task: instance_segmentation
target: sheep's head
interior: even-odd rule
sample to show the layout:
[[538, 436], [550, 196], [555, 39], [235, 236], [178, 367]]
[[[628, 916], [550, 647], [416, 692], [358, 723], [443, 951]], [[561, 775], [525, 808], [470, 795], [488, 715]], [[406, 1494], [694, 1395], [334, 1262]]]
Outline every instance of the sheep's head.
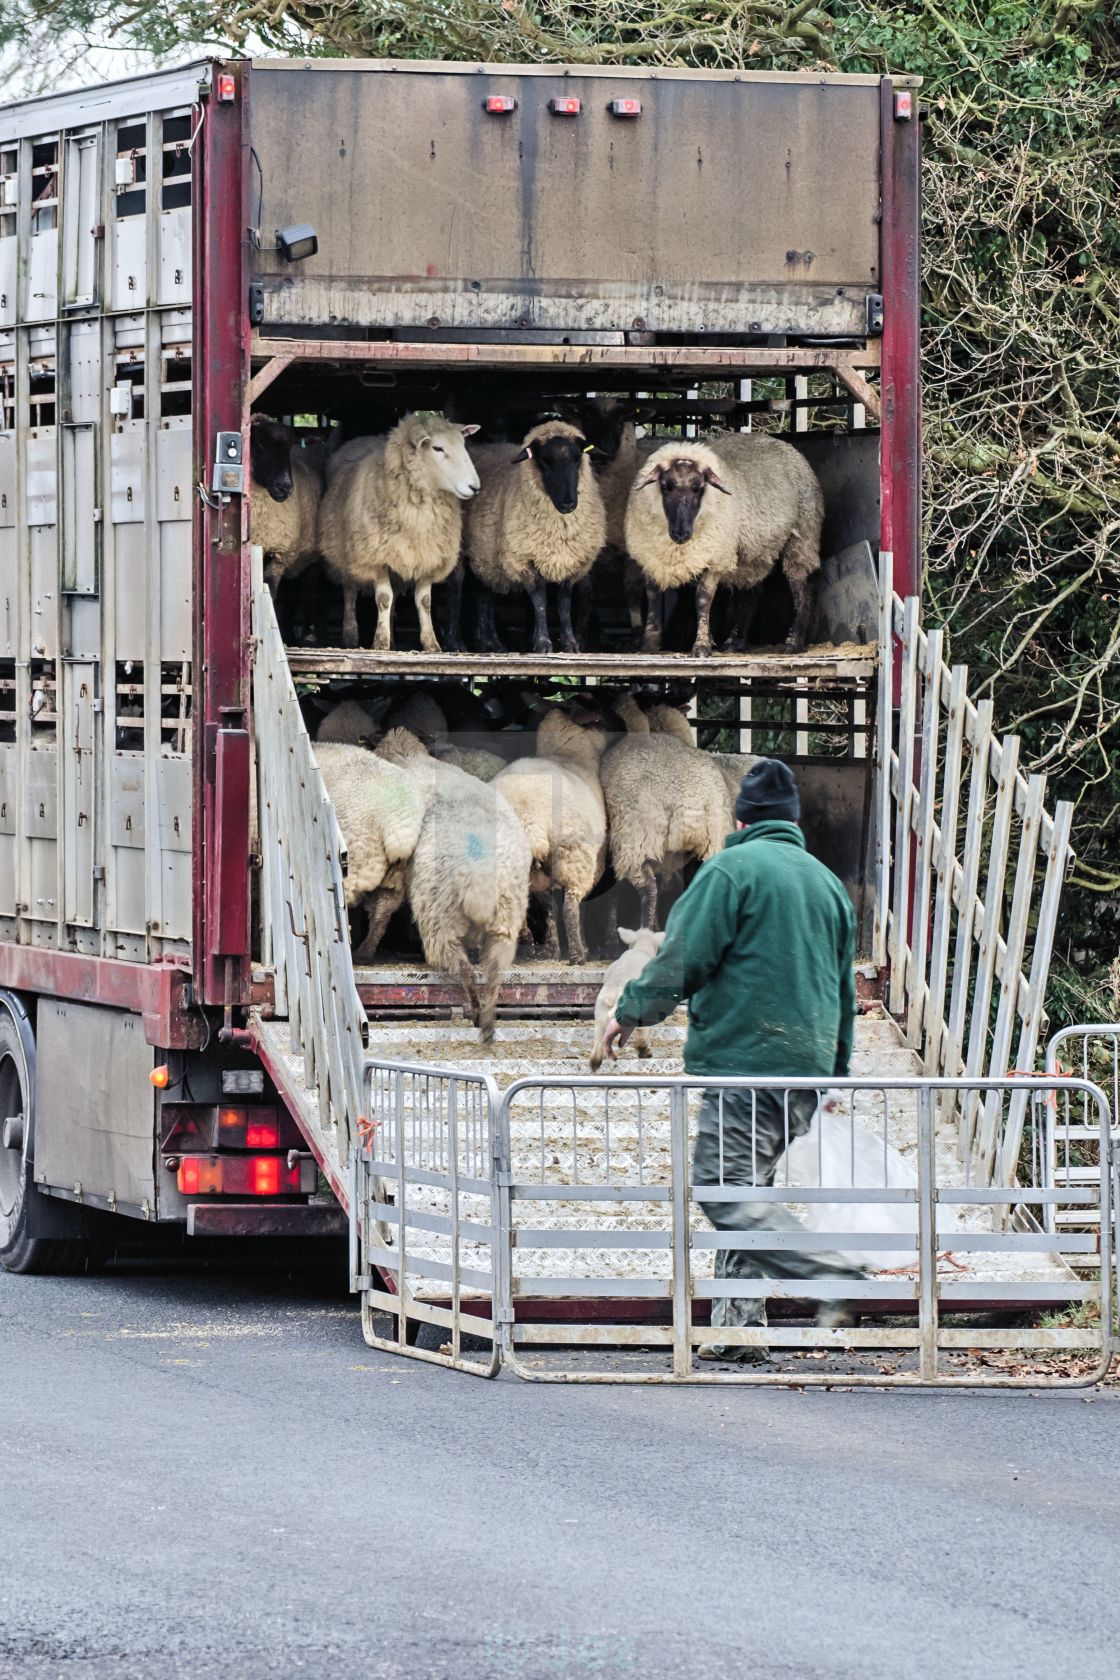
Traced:
[[619, 941], [624, 945], [652, 957], [658, 951], [665, 938], [665, 932], [647, 929], [633, 930], [619, 927], [618, 932]]
[[399, 727], [388, 731], [377, 747], [377, 757], [392, 763], [403, 763], [412, 758], [428, 756], [426, 746], [407, 729]]
[[288, 499], [293, 489], [291, 457], [294, 440], [291, 430], [286, 426], [262, 414], [253, 414], [251, 422], [250, 441], [251, 480], [266, 490], [273, 500], [282, 503]]
[[417, 469], [433, 488], [465, 501], [471, 500], [481, 487], [478, 472], [466, 448], [466, 439], [480, 430], [477, 425], [460, 425], [435, 414], [418, 414], [407, 417], [408, 435]]
[[581, 473], [585, 470], [583, 456], [592, 448], [586, 437], [576, 428], [563, 421], [550, 421], [531, 430], [524, 439], [522, 449], [513, 458], [514, 463], [530, 462], [537, 473], [543, 490], [559, 513], [569, 515], [577, 509], [579, 497]]
[[584, 403], [579, 410], [580, 425], [590, 444], [589, 456], [593, 469], [598, 473], [604, 472], [617, 458], [627, 426], [633, 420], [636, 411], [627, 404], [610, 397], [601, 397]]
[[668, 532], [673, 543], [684, 544], [692, 538], [708, 487], [727, 495], [731, 494], [710, 460], [686, 455], [665, 459], [655, 459], [649, 464], [646, 476], [637, 483], [636, 490], [659, 486]]

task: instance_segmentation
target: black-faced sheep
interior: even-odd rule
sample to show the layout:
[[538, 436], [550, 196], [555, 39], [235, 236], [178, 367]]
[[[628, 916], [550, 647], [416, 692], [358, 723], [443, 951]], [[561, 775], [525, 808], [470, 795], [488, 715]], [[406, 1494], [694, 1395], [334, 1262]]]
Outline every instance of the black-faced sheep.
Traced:
[[426, 652], [441, 651], [431, 620], [432, 587], [452, 574], [457, 562], [462, 538], [462, 503], [474, 497], [480, 480], [463, 441], [478, 428], [454, 424], [435, 414], [410, 414], [386, 436], [359, 440], [343, 446], [335, 455], [320, 512], [319, 541], [328, 572], [342, 587], [344, 600], [343, 645], [358, 646], [356, 605], [359, 592], [373, 590], [379, 614], [373, 646], [381, 651], [391, 649], [395, 581], [412, 585], [419, 617], [421, 645]]
[[322, 489], [320, 475], [304, 451], [297, 447], [293, 433], [287, 426], [259, 413], [252, 416], [250, 439], [250, 541], [263, 550], [265, 580], [274, 593], [283, 577], [299, 575], [315, 558], [318, 551], [317, 528]]
[[[378, 748], [378, 755], [402, 768], [426, 805], [420, 834], [405, 873], [408, 898], [428, 964], [453, 975], [462, 987], [467, 1007], [485, 1042], [493, 1036], [498, 992], [503, 972], [511, 964], [526, 913], [531, 860], [528, 843], [519, 818], [496, 788], [429, 756], [419, 739], [403, 729], [389, 731]], [[478, 982], [470, 952], [475, 951], [482, 976]]]
[[693, 653], [701, 657], [711, 652], [710, 614], [714, 597], [721, 584], [740, 592], [737, 625], [729, 644], [744, 649], [762, 583], [779, 563], [793, 594], [795, 613], [786, 643], [797, 650], [805, 646], [813, 605], [813, 579], [819, 568], [823, 499], [814, 470], [793, 446], [766, 435], [729, 434], [706, 445], [686, 440], [663, 445], [640, 468], [629, 498], [626, 521], [627, 548], [645, 574], [647, 593], [646, 649], [659, 648], [661, 595], [667, 589], [695, 582], [698, 625]]
[[[470, 567], [489, 592], [503, 595], [523, 589], [530, 597], [535, 615], [534, 652], [547, 654], [553, 651], [548, 629], [547, 585], [558, 585], [562, 648], [569, 653], [579, 651], [571, 615], [573, 587], [589, 574], [606, 538], [606, 520], [602, 497], [588, 455], [588, 441], [577, 428], [559, 419], [533, 427], [511, 458], [509, 445], [487, 445], [474, 450], [483, 486], [468, 512], [466, 538]], [[479, 608], [479, 639], [484, 651], [503, 651], [494, 621], [492, 594], [484, 593]]]
[[363, 903], [369, 920], [366, 935], [353, 957], [357, 963], [372, 960], [392, 914], [404, 900], [406, 866], [420, 837], [424, 806], [422, 792], [401, 769], [359, 746], [316, 742], [315, 755], [324, 784], [333, 805], [349, 856], [344, 895], [348, 909]]
[[552, 892], [561, 891], [569, 961], [576, 964], [588, 960], [581, 922], [581, 906], [602, 875], [606, 859], [607, 833], [606, 807], [599, 777], [599, 763], [611, 739], [605, 728], [596, 726], [589, 713], [587, 728], [559, 707], [547, 713], [537, 731], [537, 756], [517, 759], [498, 775], [494, 784], [516, 811], [524, 827], [532, 858], [532, 891], [544, 897], [547, 913], [546, 957], [560, 956]]

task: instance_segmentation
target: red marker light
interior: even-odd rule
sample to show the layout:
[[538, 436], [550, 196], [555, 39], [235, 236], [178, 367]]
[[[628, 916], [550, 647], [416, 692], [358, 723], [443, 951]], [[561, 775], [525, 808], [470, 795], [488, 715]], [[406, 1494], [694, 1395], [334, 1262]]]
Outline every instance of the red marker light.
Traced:
[[511, 96], [503, 95], [490, 95], [483, 102], [483, 109], [490, 114], [509, 114], [517, 109], [517, 100]]
[[894, 112], [895, 120], [911, 120], [913, 116], [913, 94], [911, 90], [899, 90], [894, 97]]
[[555, 97], [549, 100], [549, 108], [554, 114], [566, 116], [577, 116], [581, 111], [581, 100], [574, 97]]
[[246, 1129], [245, 1140], [246, 1146], [251, 1149], [271, 1149], [278, 1148], [280, 1144], [280, 1127], [275, 1121], [260, 1121], [258, 1122], [249, 1122]]
[[219, 73], [217, 79], [217, 98], [220, 103], [233, 103], [236, 96], [236, 79], [232, 73]]
[[638, 117], [641, 113], [641, 104], [639, 100], [632, 98], [616, 98], [609, 101], [608, 110], [612, 115], [622, 117]]

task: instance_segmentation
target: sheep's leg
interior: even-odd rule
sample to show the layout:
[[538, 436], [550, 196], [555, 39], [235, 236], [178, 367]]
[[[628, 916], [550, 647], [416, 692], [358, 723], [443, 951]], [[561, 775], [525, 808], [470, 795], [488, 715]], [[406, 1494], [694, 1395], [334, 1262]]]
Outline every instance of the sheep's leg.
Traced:
[[392, 648], [392, 623], [394, 604], [394, 592], [392, 580], [387, 574], [383, 574], [375, 582], [375, 597], [378, 615], [376, 630], [373, 642], [373, 649], [386, 652]]
[[816, 599], [815, 579], [816, 574], [795, 563], [791, 564], [787, 551], [783, 566], [794, 603], [794, 616], [791, 628], [786, 639], [786, 645], [795, 651], [801, 652], [806, 646]]
[[631, 630], [633, 647], [641, 646], [643, 631], [643, 612], [642, 579], [641, 573], [633, 562], [625, 557], [623, 565], [623, 589], [625, 606]]
[[662, 644], [662, 630], [663, 592], [647, 579], [646, 586], [646, 614], [642, 645], [642, 652], [659, 652]]
[[432, 623], [432, 586], [430, 582], [415, 584], [414, 595], [419, 621], [421, 648], [424, 652], [437, 653], [442, 651]]
[[403, 884], [398, 888], [382, 888], [367, 896], [368, 927], [366, 935], [360, 946], [353, 953], [353, 963], [360, 965], [371, 962], [379, 948], [390, 920], [404, 901], [405, 889]]
[[587, 952], [582, 933], [581, 918], [582, 901], [569, 889], [565, 889], [563, 901], [563, 916], [568, 945], [568, 961], [572, 964], [581, 964], [587, 962]]
[[593, 590], [590, 574], [574, 586], [574, 620], [577, 643], [585, 646], [590, 628], [593, 605]]
[[553, 649], [548, 627], [547, 594], [547, 586], [539, 577], [527, 589], [533, 608], [535, 621], [533, 648], [534, 653], [547, 655], [552, 653]]
[[497, 630], [494, 613], [494, 596], [488, 589], [481, 593], [478, 606], [478, 635], [479, 651], [501, 654], [507, 652]]
[[546, 920], [545, 941], [542, 954], [548, 961], [558, 961], [561, 955], [559, 937], [555, 889], [550, 889], [543, 895], [546, 912]]
[[606, 953], [612, 960], [619, 953], [619, 941], [618, 936], [619, 916], [617, 900], [617, 884], [611, 893], [608, 909], [605, 936]]
[[464, 562], [461, 558], [445, 583], [446, 620], [443, 627], [443, 643], [448, 652], [462, 653], [467, 651], [462, 635], [462, 600], [465, 572]]
[[493, 1037], [496, 1015], [497, 1000], [503, 973], [510, 965], [514, 956], [514, 942], [507, 937], [491, 932], [484, 941], [480, 953], [480, 964], [483, 974], [479, 997], [478, 1023], [482, 1042], [489, 1042]]
[[345, 583], [343, 587], [343, 620], [342, 637], [343, 647], [357, 648], [359, 644], [356, 606], [358, 593], [356, 585]]
[[652, 864], [648, 862], [643, 866], [643, 876], [641, 890], [641, 924], [644, 928], [655, 931], [657, 922], [658, 884], [656, 873]]
[[645, 1028], [638, 1028], [635, 1034], [633, 1041], [636, 1052], [641, 1059], [649, 1059], [653, 1054]]
[[573, 628], [572, 619], [572, 606], [573, 584], [565, 581], [559, 588], [560, 645], [563, 652], [576, 653], [580, 651], [579, 641]]
[[741, 598], [736, 619], [731, 632], [724, 645], [723, 651], [741, 653], [747, 650], [751, 630], [761, 595], [762, 586], [759, 584], [740, 591]]
[[696, 636], [692, 652], [694, 657], [705, 657], [712, 653], [712, 642], [710, 621], [712, 607], [718, 585], [709, 572], [700, 578], [696, 590], [697, 626]]

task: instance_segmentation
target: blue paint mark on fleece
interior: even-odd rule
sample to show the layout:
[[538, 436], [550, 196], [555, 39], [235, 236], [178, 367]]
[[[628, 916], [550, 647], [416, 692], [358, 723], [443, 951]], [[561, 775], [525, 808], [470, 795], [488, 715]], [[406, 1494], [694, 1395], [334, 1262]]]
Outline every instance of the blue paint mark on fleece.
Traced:
[[483, 859], [487, 854], [489, 847], [482, 837], [474, 832], [469, 832], [466, 837], [464, 851], [466, 859], [473, 862]]

